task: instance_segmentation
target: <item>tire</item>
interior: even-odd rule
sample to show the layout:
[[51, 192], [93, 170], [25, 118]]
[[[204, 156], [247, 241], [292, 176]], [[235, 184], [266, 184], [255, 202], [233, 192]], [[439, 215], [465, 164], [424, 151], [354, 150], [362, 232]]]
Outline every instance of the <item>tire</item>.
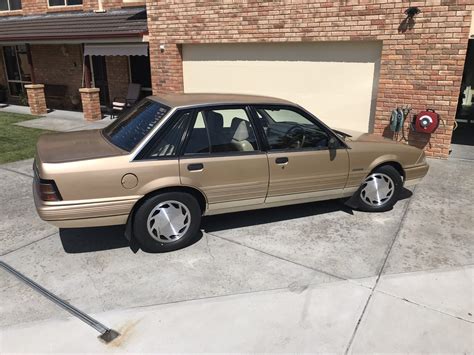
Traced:
[[[134, 236], [144, 251], [157, 253], [173, 251], [186, 247], [199, 240], [200, 236], [199, 230], [201, 219], [201, 210], [198, 201], [190, 194], [179, 192], [167, 192], [152, 197], [145, 201], [137, 210], [134, 215], [133, 224], [133, 228]], [[173, 223], [169, 223], [170, 219]]]
[[360, 210], [368, 212], [381, 212], [390, 210], [397, 201], [403, 186], [403, 182], [399, 172], [393, 167], [389, 165], [385, 165], [377, 168], [368, 175], [354, 196], [356, 203]]

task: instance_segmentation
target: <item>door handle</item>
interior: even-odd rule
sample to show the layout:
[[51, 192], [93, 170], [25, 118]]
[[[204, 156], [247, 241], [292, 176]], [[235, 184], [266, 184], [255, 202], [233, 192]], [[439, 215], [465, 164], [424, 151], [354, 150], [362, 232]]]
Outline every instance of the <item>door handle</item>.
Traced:
[[187, 167], [188, 170], [191, 171], [198, 171], [203, 170], [204, 166], [202, 163], [195, 163], [193, 164], [189, 164]]
[[287, 164], [289, 160], [287, 157], [279, 157], [275, 159], [275, 163], [280, 165]]

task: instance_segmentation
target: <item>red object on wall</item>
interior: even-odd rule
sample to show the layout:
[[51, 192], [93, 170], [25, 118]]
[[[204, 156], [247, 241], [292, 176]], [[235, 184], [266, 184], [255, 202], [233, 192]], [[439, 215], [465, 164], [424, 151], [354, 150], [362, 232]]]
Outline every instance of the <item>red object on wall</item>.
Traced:
[[426, 111], [421, 111], [414, 119], [414, 130], [421, 133], [426, 133], [430, 134], [434, 132], [438, 128], [440, 119], [438, 113], [431, 109], [427, 109]]

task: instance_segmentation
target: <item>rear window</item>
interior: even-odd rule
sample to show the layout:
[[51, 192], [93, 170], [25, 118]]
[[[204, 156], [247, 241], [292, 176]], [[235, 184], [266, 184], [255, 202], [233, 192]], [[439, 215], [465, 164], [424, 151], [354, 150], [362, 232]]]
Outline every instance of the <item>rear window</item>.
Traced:
[[110, 125], [103, 129], [104, 135], [115, 145], [129, 152], [134, 149], [137, 145], [162, 119], [165, 115], [169, 112], [170, 108], [160, 103], [151, 100], [145, 99]]

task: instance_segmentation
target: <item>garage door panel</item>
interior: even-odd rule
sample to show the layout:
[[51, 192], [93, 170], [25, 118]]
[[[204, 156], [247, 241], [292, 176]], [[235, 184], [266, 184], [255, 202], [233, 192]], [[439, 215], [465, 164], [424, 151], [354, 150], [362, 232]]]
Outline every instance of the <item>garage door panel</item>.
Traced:
[[380, 42], [355, 44], [347, 43], [266, 44], [184, 45], [183, 51], [184, 92], [194, 93], [200, 92], [258, 94], [278, 97], [293, 101], [301, 105], [333, 127], [344, 127], [368, 132], [372, 105], [378, 79], [378, 63], [381, 51]]

